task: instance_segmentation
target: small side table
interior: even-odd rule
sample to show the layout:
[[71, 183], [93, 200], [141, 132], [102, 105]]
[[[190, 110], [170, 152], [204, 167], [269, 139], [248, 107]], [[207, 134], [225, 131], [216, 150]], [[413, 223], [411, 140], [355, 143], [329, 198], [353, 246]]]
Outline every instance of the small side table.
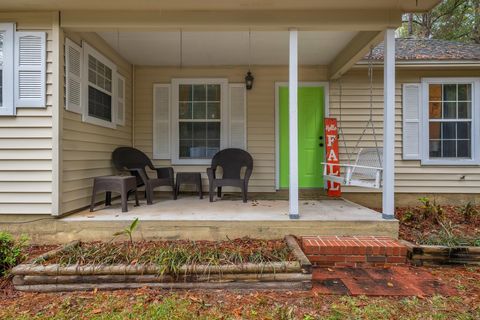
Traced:
[[195, 185], [199, 194], [199, 198], [203, 200], [203, 193], [202, 186], [201, 173], [199, 172], [178, 172], [176, 175], [176, 181], [175, 190], [176, 198], [178, 195], [180, 190], [180, 186], [186, 184]]
[[104, 176], [100, 177], [95, 177], [94, 180], [91, 203], [90, 208], [90, 212], [93, 212], [95, 204], [95, 195], [100, 192], [105, 191], [106, 195], [105, 205], [110, 207], [111, 203], [111, 193], [116, 192], [120, 193], [121, 197], [122, 207], [122, 212], [127, 212], [128, 210], [127, 204], [129, 192], [134, 192], [136, 204], [135, 206], [139, 206], [138, 196], [137, 191], [137, 184], [136, 177], [132, 176]]

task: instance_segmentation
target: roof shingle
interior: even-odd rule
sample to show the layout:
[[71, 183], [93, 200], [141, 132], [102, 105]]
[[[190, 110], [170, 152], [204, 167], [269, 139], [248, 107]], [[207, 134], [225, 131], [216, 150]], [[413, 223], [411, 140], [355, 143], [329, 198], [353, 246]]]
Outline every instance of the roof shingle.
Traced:
[[[480, 60], [480, 44], [464, 43], [451, 41], [432, 39], [404, 39], [396, 38], [396, 60], [441, 60], [445, 61], [450, 60]], [[373, 49], [373, 60], [383, 60], [383, 55], [384, 47], [383, 42]], [[368, 54], [363, 58], [368, 60]]]

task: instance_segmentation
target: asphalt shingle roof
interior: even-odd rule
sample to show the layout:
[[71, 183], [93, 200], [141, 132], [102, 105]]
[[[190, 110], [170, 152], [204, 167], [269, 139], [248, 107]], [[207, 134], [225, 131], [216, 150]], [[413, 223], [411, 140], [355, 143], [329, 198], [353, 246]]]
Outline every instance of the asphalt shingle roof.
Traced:
[[[480, 44], [464, 43], [451, 41], [431, 39], [396, 39], [396, 60], [441, 60], [445, 61], [450, 60], [480, 60]], [[384, 47], [383, 42], [373, 49], [373, 60], [383, 60], [383, 55]], [[368, 59], [368, 53], [367, 55], [364, 59]]]

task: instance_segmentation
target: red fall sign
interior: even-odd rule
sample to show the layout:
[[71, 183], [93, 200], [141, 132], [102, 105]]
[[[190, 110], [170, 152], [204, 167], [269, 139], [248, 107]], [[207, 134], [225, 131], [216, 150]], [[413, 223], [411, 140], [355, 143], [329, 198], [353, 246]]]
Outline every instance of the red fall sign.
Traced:
[[[334, 118], [325, 118], [325, 129], [326, 147], [326, 151], [327, 175], [333, 175], [340, 176], [340, 167], [333, 164], [339, 164], [339, 154], [338, 137], [338, 133], [337, 120]], [[341, 197], [341, 187], [339, 183], [335, 182], [327, 181], [327, 195], [331, 197]]]

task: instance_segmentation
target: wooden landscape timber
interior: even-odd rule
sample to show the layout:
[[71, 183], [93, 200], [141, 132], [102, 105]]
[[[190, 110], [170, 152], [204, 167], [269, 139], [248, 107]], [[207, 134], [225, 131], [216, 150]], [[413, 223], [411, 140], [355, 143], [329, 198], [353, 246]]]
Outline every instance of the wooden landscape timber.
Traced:
[[286, 236], [285, 240], [297, 261], [291, 261], [255, 264], [249, 263], [234, 265], [189, 265], [181, 266], [177, 274], [164, 273], [165, 268], [157, 265], [78, 265], [41, 264], [66, 249], [80, 244], [80, 242], [70, 243], [60, 249], [53, 250], [24, 264], [17, 266], [12, 270], [13, 277], [13, 283], [16, 289], [21, 291], [44, 292], [80, 291], [97, 289], [102, 290], [130, 289], [145, 287], [169, 289], [272, 289], [309, 290], [312, 286], [311, 264], [301, 250], [294, 236]]
[[435, 245], [418, 245], [406, 241], [402, 241], [403, 244], [407, 246], [408, 250], [407, 257], [411, 263], [418, 266], [441, 265], [480, 265], [480, 247], [466, 246], [451, 247]]

